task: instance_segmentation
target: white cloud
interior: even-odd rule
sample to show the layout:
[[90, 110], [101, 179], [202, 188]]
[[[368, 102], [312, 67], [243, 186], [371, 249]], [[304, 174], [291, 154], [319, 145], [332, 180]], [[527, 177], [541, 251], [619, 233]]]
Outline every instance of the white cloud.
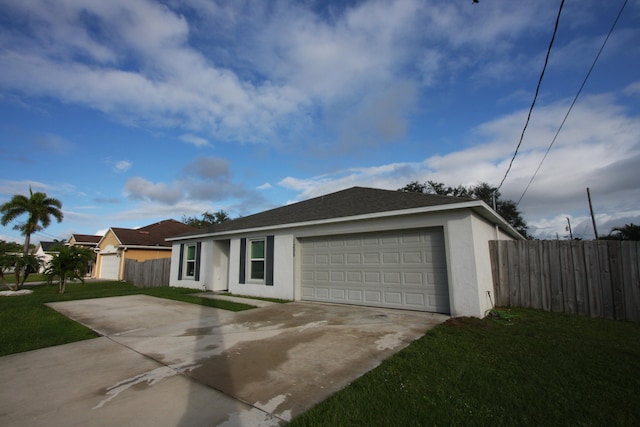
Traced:
[[[44, 0], [26, 2], [8, 1], [7, 14], [16, 20], [33, 23], [16, 31], [6, 33], [0, 40], [0, 86], [37, 96], [48, 96], [100, 110], [125, 123], [162, 128], [177, 127], [187, 131], [180, 139], [197, 146], [206, 146], [209, 138], [245, 142], [280, 142], [322, 122], [323, 117], [332, 121], [343, 142], [361, 144], [364, 138], [357, 130], [365, 130], [384, 143], [406, 135], [408, 114], [412, 111], [422, 82], [432, 86], [439, 78], [447, 79], [467, 66], [475, 71], [479, 63], [494, 64], [497, 56], [507, 58], [520, 36], [544, 26], [529, 16], [548, 16], [548, 8], [535, 2], [497, 7], [489, 5], [429, 4], [414, 0], [392, 2], [368, 1], [346, 6], [329, 5], [325, 16], [305, 3], [283, 1], [272, 5], [232, 3], [220, 6], [199, 1], [167, 5], [149, 1], [69, 2], [55, 6]], [[202, 13], [199, 20], [188, 20], [194, 9]], [[42, 70], [47, 69], [47, 79], [42, 78]], [[356, 125], [348, 132], [347, 123]]]
[[172, 204], [182, 199], [182, 192], [183, 190], [179, 184], [168, 185], [164, 183], [154, 183], [141, 177], [133, 177], [127, 181], [124, 188], [124, 192], [126, 196], [134, 200], [147, 200], [167, 204]]
[[[640, 192], [637, 167], [640, 162], [640, 119], [630, 115], [616, 103], [613, 96], [585, 97], [581, 103], [577, 104], [519, 207], [538, 237], [555, 238], [555, 233], [563, 230], [564, 224], [559, 220], [568, 216], [576, 221], [578, 231], [588, 237], [591, 229], [584, 230], [588, 214], [586, 188], [590, 187], [598, 220], [604, 222], [609, 228], [619, 221], [640, 222]], [[410, 162], [346, 169], [309, 178], [286, 177], [278, 183], [281, 187], [296, 191], [298, 201], [357, 185], [361, 186], [396, 189], [414, 180], [424, 182], [431, 180], [451, 185], [470, 185], [483, 181], [497, 186], [504, 174], [518, 139], [526, 111], [520, 111], [483, 124], [471, 135], [475, 140], [468, 148], [437, 156], [429, 156], [422, 162]], [[563, 102], [537, 108], [519, 154], [501, 191], [504, 198], [517, 201], [538, 165], [566, 111], [567, 103]]]
[[210, 142], [206, 139], [192, 134], [184, 134], [179, 137], [179, 139], [186, 143], [191, 144], [197, 147], [208, 147], [212, 146]]
[[264, 190], [271, 189], [272, 187], [272, 186], [269, 182], [265, 182], [265, 183], [257, 187], [258, 190]]
[[132, 162], [125, 160], [120, 160], [115, 163], [113, 167], [113, 171], [117, 173], [123, 173], [129, 170], [132, 166]]
[[[235, 182], [229, 168], [228, 159], [206, 156], [197, 158], [183, 166], [181, 173], [169, 182], [154, 182], [139, 176], [131, 178], [124, 185], [123, 192], [127, 198], [139, 202], [144, 205], [157, 204], [160, 211], [171, 211], [170, 206], [199, 206], [215, 204], [222, 204], [246, 214], [247, 205], [250, 201], [250, 209], [255, 210], [265, 205], [265, 199], [255, 190], [249, 189], [243, 184]], [[187, 208], [186, 212], [192, 210]]]

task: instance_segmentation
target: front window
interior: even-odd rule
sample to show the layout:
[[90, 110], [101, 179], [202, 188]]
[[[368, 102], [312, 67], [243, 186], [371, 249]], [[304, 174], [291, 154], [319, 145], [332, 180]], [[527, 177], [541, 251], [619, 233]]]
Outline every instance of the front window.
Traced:
[[185, 267], [186, 277], [195, 277], [196, 259], [196, 244], [193, 245], [188, 245], [186, 248]]
[[265, 277], [265, 239], [260, 239], [258, 240], [251, 240], [249, 249], [250, 261], [249, 266], [250, 270], [249, 275], [250, 279], [263, 281]]

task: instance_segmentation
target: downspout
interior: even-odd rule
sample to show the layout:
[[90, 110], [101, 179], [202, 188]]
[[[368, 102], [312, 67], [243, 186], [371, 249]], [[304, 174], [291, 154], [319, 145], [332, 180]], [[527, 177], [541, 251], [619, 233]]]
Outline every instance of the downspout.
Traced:
[[124, 281], [124, 268], [126, 257], [126, 251], [129, 249], [125, 245], [122, 249], [122, 254], [119, 265], [118, 280], [120, 281]]

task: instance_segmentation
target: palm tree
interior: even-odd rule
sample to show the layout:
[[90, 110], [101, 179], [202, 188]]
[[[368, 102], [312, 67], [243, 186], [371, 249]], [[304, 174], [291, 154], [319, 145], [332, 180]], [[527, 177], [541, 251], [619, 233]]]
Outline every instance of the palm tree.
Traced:
[[58, 292], [61, 294], [65, 292], [67, 280], [79, 280], [84, 282], [84, 277], [89, 263], [93, 257], [93, 253], [90, 249], [74, 246], [63, 246], [57, 255], [53, 257], [45, 271], [49, 284], [56, 278], [58, 279]]
[[63, 220], [62, 203], [57, 199], [48, 197], [46, 193], [38, 192], [34, 193], [30, 186], [30, 198], [23, 195], [14, 195], [11, 200], [3, 204], [0, 208], [2, 215], [0, 223], [4, 226], [11, 222], [23, 214], [28, 214], [28, 218], [26, 222], [14, 226], [14, 229], [19, 230], [25, 237], [23, 252], [24, 257], [28, 254], [30, 243], [30, 239], [32, 234], [49, 226], [51, 221], [51, 217], [55, 218], [59, 223]]
[[632, 223], [630, 224], [626, 224], [622, 227], [614, 227], [609, 235], [621, 240], [625, 240], [640, 241], [640, 226]]

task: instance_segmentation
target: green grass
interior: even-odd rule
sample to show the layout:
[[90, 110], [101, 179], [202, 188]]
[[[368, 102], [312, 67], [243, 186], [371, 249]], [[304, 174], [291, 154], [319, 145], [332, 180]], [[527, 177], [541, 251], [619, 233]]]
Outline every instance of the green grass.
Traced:
[[[36, 273], [29, 274], [25, 283], [44, 282], [46, 282], [47, 278], [44, 274], [37, 273]], [[13, 274], [5, 274], [5, 280], [6, 280], [8, 284], [14, 284], [15, 282], [15, 275]], [[2, 287], [1, 283], [0, 287]]]
[[640, 425], [640, 325], [636, 324], [526, 310], [501, 310], [512, 317], [508, 320], [497, 318], [454, 318], [431, 330], [423, 337], [370, 372], [294, 421], [291, 426], [471, 426], [475, 425], [508, 426], [570, 425], [587, 426], [623, 426]]
[[35, 292], [29, 295], [6, 297], [0, 297], [0, 356], [93, 338], [97, 336], [93, 331], [67, 318], [43, 304], [48, 302], [78, 300], [82, 299], [141, 294], [197, 304], [233, 311], [239, 311], [253, 308], [253, 306], [226, 301], [198, 297], [190, 294], [201, 292], [193, 289], [167, 287], [142, 289], [123, 282], [89, 282], [68, 284], [65, 294], [57, 294], [57, 285], [28, 287]]
[[282, 304], [290, 302], [290, 300], [279, 299], [275, 298], [259, 297], [250, 296], [235, 294], [230, 293], [226, 292], [222, 292], [218, 293], [221, 295], [234, 296], [232, 297], [251, 299], [277, 303]]

